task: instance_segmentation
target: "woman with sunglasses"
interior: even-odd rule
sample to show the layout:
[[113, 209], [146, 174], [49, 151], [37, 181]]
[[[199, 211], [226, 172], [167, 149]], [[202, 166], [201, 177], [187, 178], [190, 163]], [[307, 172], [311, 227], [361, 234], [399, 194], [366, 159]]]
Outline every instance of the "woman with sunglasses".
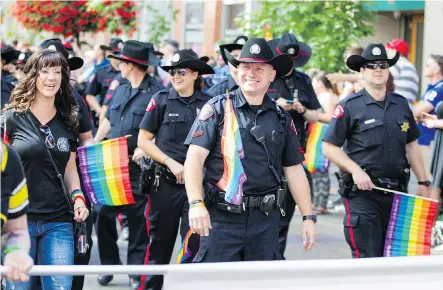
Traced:
[[[181, 218], [180, 233], [183, 241], [189, 229], [188, 218], [189, 206], [184, 184], [183, 167], [187, 152], [187, 148], [184, 143], [194, 121], [202, 108], [211, 97], [201, 92], [202, 80], [201, 75], [214, 73], [213, 69], [198, 58], [195, 52], [189, 49], [176, 51], [172, 58], [171, 66], [162, 66], [163, 70], [169, 72], [173, 88], [162, 91], [152, 97], [140, 126], [140, 131], [137, 145], [155, 161], [155, 181], [149, 192], [148, 211], [148, 233], [150, 237], [150, 243], [145, 257], [149, 257], [148, 264], [168, 264], [171, 258]], [[152, 276], [145, 280], [145, 289], [162, 289], [163, 276]], [[199, 238], [193, 237], [187, 245], [194, 255], [198, 247]], [[192, 261], [192, 255], [189, 260], [181, 262]], [[155, 143], [151, 142], [155, 136]]]
[[[74, 237], [72, 219], [78, 222], [83, 221], [88, 217], [89, 213], [85, 205], [85, 199], [81, 190], [75, 160], [76, 145], [78, 122], [78, 106], [72, 95], [73, 91], [69, 83], [68, 62], [62, 54], [50, 48], [31, 55], [24, 68], [25, 77], [16, 87], [12, 93], [10, 103], [5, 107], [1, 124], [12, 146], [21, 157], [28, 185], [29, 193], [28, 228], [31, 239], [31, 247], [30, 254], [36, 265], [72, 265], [74, 261]], [[41, 285], [43, 290], [52, 289], [71, 289], [72, 276], [41, 276]], [[36, 283], [35, 278], [26, 283], [7, 283], [7, 289], [33, 289]], [[66, 195], [57, 171], [63, 176], [63, 181], [68, 191]], [[73, 213], [70, 205], [73, 204]]]

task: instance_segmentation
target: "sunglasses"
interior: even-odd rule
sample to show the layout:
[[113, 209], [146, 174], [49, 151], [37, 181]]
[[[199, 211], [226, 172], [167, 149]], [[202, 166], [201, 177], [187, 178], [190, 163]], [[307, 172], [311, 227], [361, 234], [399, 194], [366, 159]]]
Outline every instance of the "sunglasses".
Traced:
[[47, 125], [43, 125], [39, 128], [41, 132], [43, 132], [46, 136], [45, 141], [45, 145], [50, 149], [54, 148], [55, 144], [55, 140], [50, 129]]
[[177, 72], [179, 76], [183, 77], [187, 75], [187, 73], [188, 73], [186, 69], [173, 69], [169, 71], [169, 74], [172, 76], [174, 76]]
[[375, 63], [371, 62], [368, 62], [362, 67], [374, 70], [379, 68], [381, 69], [385, 69], [389, 68], [389, 66], [387, 62], [379, 62]]

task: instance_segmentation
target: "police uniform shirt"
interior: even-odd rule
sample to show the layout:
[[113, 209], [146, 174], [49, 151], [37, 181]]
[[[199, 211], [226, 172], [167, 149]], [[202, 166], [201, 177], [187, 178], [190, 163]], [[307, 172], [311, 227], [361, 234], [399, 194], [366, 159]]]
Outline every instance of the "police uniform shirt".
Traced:
[[89, 81], [88, 85], [86, 89], [85, 94], [94, 95], [92, 96], [100, 95], [100, 100], [99, 102], [101, 106], [105, 100], [105, 96], [110, 85], [113, 80], [118, 73], [112, 66], [113, 65], [108, 65], [108, 66], [101, 68], [94, 74], [92, 76]]
[[6, 82], [15, 86], [18, 82], [18, 80], [8, 71], [2, 70], [2, 80], [3, 78]]
[[[291, 119], [285, 111], [277, 107], [276, 103], [270, 99], [266, 94], [264, 98], [263, 103], [256, 112], [247, 102], [241, 90], [237, 90], [231, 93], [233, 108], [236, 114], [244, 151], [244, 157], [242, 163], [247, 179], [243, 186], [245, 195], [260, 195], [276, 189], [279, 185], [268, 166], [268, 159], [264, 147], [251, 135], [250, 131], [255, 125], [260, 126], [265, 135], [265, 143], [270, 156], [270, 160], [280, 177], [282, 173], [282, 166], [288, 167], [303, 163], [304, 157], [297, 136], [297, 132]], [[224, 110], [227, 95], [221, 95], [210, 100], [203, 108], [195, 122], [184, 144], [192, 144], [203, 147], [210, 151], [205, 163], [205, 180], [216, 185], [223, 175], [224, 169], [224, 163], [221, 151], [221, 142], [223, 131]]]
[[344, 150], [350, 158], [363, 168], [383, 170], [384, 169], [398, 169], [405, 168], [408, 163], [406, 156], [405, 146], [418, 138], [419, 132], [415, 121], [413, 115], [405, 98], [397, 94], [387, 93], [384, 102], [378, 102], [370, 96], [364, 88], [362, 91], [351, 95], [343, 100], [337, 107], [323, 140], [339, 147], [344, 146]]
[[[443, 102], [443, 79], [435, 84], [428, 85], [427, 90], [421, 100], [426, 103], [430, 103], [434, 108], [429, 114], [435, 114], [435, 110], [439, 103]], [[434, 141], [435, 129], [428, 128], [421, 123], [418, 123], [418, 127], [420, 132], [420, 136], [418, 142], [420, 145], [429, 146], [433, 139]]]
[[85, 133], [91, 131], [92, 129], [91, 117], [89, 113], [89, 109], [85, 101], [82, 96], [80, 96], [75, 90], [73, 93], [76, 101], [79, 107], [79, 133]]
[[3, 109], [8, 102], [9, 102], [11, 94], [14, 88], [14, 85], [10, 83], [6, 82], [6, 81], [2, 76], [1, 81], [1, 107], [0, 109]]
[[[119, 86], [125, 84], [129, 82], [127, 79], [123, 78], [120, 72], [115, 76], [115, 77], [109, 86], [109, 87], [106, 93], [105, 98], [103, 102], [103, 105], [109, 105], [111, 103], [113, 95]], [[161, 84], [158, 85], [162, 86]]]
[[130, 83], [127, 83], [118, 87], [114, 95], [112, 102], [107, 111], [105, 116], [110, 122], [111, 127], [109, 135], [109, 139], [117, 138], [122, 136], [131, 135], [128, 139], [128, 151], [131, 156], [137, 147], [137, 143], [139, 131], [139, 127], [152, 96], [156, 93], [164, 88], [157, 82], [148, 75], [145, 76], [138, 88], [132, 88]]
[[[64, 122], [59, 112], [45, 125], [49, 127], [53, 137], [53, 143], [47, 143], [48, 135], [42, 132], [36, 132], [36, 126], [39, 127], [40, 123], [36, 117], [31, 113], [27, 114], [17, 113], [10, 109], [3, 114], [4, 121], [2, 120], [1, 125], [3, 129], [6, 122], [6, 132], [12, 148], [18, 153], [22, 161], [28, 186], [30, 203], [28, 217], [34, 220], [45, 220], [71, 222], [73, 217], [69, 212], [70, 209], [56, 172], [53, 166], [50, 158], [47, 152], [45, 143], [53, 145], [53, 148], [49, 148], [58, 169], [63, 176], [72, 152], [76, 152], [77, 146], [77, 129], [71, 130]], [[35, 123], [34, 127], [30, 122], [29, 117]]]
[[217, 84], [213, 86], [208, 90], [205, 92], [209, 95], [213, 97], [217, 96], [231, 92], [237, 89], [239, 87], [238, 86], [231, 75], [229, 75], [226, 79]]
[[1, 229], [6, 224], [8, 219], [16, 219], [27, 213], [29, 201], [28, 200], [28, 191], [25, 177], [20, 157], [11, 147], [2, 142], [1, 147], [1, 198]]
[[156, 135], [155, 142], [159, 149], [167, 155], [178, 162], [183, 164], [186, 158], [187, 149], [184, 145], [185, 140], [195, 120], [203, 106], [212, 98], [198, 90], [195, 90], [193, 96], [186, 98], [180, 97], [175, 89], [173, 88], [169, 90], [164, 90], [153, 96], [147, 108], [143, 119], [139, 127]]
[[[279, 80], [274, 84], [272, 88], [277, 90], [277, 96], [282, 97], [288, 100], [293, 100], [294, 96], [294, 89], [298, 89], [298, 100], [306, 109], [311, 110], [317, 110], [321, 108], [321, 106], [314, 91], [311, 80], [308, 75], [294, 69], [290, 76], [280, 78], [283, 82]], [[298, 130], [300, 139], [303, 140], [307, 138], [307, 133], [305, 127], [306, 122], [302, 114], [299, 113], [295, 110], [290, 110], [289, 113], [294, 121], [296, 129]], [[288, 84], [292, 83], [292, 89]]]

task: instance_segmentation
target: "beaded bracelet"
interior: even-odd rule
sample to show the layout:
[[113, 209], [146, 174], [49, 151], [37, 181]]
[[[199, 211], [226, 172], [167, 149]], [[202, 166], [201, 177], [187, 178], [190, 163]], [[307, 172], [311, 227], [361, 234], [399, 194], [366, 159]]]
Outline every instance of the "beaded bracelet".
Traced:
[[16, 250], [22, 250], [22, 248], [18, 245], [11, 245], [4, 249], [4, 251], [3, 251], [5, 255], [10, 253]]

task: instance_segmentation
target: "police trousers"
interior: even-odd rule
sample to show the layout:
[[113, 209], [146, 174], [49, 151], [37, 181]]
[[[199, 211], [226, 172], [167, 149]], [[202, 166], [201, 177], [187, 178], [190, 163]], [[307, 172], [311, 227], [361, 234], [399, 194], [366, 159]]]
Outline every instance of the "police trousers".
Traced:
[[386, 194], [376, 190], [371, 191], [359, 191], [350, 194], [348, 198], [344, 198], [344, 201], [346, 213], [343, 221], [345, 238], [351, 249], [353, 258], [383, 257], [384, 248], [386, 233], [389, 222], [393, 198], [393, 195], [389, 193]]
[[[289, 229], [290, 224], [295, 211], [296, 204], [290, 192], [288, 192], [286, 196], [285, 216], [282, 216], [280, 220], [279, 231], [279, 241], [280, 253], [284, 260], [285, 259], [284, 254], [286, 246]], [[308, 180], [311, 192], [311, 201], [313, 196], [313, 184], [312, 177], [309, 171], [305, 168], [305, 172]]]
[[[153, 185], [148, 197], [148, 207], [146, 212], [147, 220], [147, 231], [150, 238], [150, 243], [146, 250], [145, 264], [152, 265], [162, 265], [171, 263], [170, 262], [179, 229], [182, 240], [182, 243], [189, 230], [189, 216], [188, 218], [189, 205], [184, 184], [176, 184], [176, 181], [162, 176], [159, 179], [159, 185], [157, 189]], [[155, 276], [142, 276], [141, 282], [145, 289], [153, 289], [158, 290], [162, 289], [163, 283], [163, 275], [157, 275]], [[197, 235], [188, 241], [188, 248], [190, 249], [191, 255], [186, 262], [191, 262], [198, 249], [199, 240]]]
[[209, 232], [209, 236], [204, 237], [200, 236], [200, 247], [198, 252], [193, 261], [197, 263], [204, 262], [220, 262], [243, 261], [258, 261], [281, 260], [278, 241], [278, 227], [280, 219], [280, 211], [276, 208], [267, 215], [258, 208], [248, 208], [240, 214], [228, 212], [217, 209], [215, 204], [208, 204], [207, 208], [210, 215], [212, 228]]
[[144, 212], [147, 204], [147, 196], [139, 194], [139, 186], [138, 182], [140, 169], [138, 172], [130, 172], [131, 186], [133, 194], [136, 204], [120, 206], [96, 206], [96, 224], [95, 224], [98, 242], [98, 247], [101, 264], [106, 265], [118, 265], [122, 264], [119, 254], [119, 249], [117, 244], [118, 236], [116, 225], [116, 217], [122, 212], [127, 216], [129, 232], [127, 260], [127, 265], [143, 265], [145, 253], [149, 240], [146, 229], [146, 224]]

